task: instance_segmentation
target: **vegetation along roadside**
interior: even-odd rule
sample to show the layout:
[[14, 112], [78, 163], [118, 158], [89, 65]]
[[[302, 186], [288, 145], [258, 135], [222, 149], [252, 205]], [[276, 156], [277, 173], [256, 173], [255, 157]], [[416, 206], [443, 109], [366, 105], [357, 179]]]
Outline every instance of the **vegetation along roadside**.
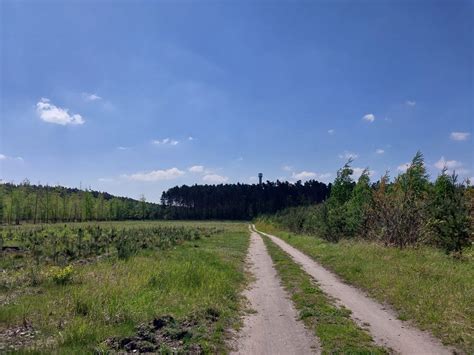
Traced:
[[463, 260], [454, 259], [437, 249], [427, 247], [402, 249], [385, 247], [382, 245], [361, 240], [342, 240], [336, 244], [317, 237], [293, 233], [279, 229], [274, 225], [260, 221], [256, 223], [257, 229], [277, 236], [316, 260], [340, 276], [347, 282], [359, 287], [381, 302], [387, 303], [393, 306], [402, 320], [413, 320], [419, 328], [430, 331], [446, 344], [455, 346], [470, 354], [474, 348], [473, 328], [474, 314], [472, 307], [474, 303], [474, 264], [469, 253], [465, 255]]
[[307, 274], [283, 251], [267, 237], [262, 236], [271, 257], [284, 286], [289, 293], [302, 319], [307, 327], [312, 330], [319, 339], [321, 345], [321, 349], [324, 354], [341, 353], [365, 353], [378, 354], [387, 353], [384, 349], [376, 345], [367, 331], [359, 327], [350, 317], [351, 311], [335, 304], [333, 300], [319, 289], [317, 283]]

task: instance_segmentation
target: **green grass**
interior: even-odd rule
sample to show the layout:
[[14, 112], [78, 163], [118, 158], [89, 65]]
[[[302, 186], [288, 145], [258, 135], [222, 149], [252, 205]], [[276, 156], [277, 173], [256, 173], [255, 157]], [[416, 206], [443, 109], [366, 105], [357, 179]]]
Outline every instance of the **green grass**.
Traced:
[[276, 235], [313, 258], [339, 275], [346, 281], [365, 290], [373, 297], [382, 302], [386, 302], [394, 306], [401, 320], [412, 320], [419, 328], [429, 330], [446, 344], [453, 345], [468, 353], [474, 353], [474, 263], [471, 257], [461, 260], [454, 259], [433, 248], [426, 247], [402, 249], [390, 248], [362, 241], [344, 241], [334, 244], [312, 236], [297, 235], [276, 229], [273, 225], [257, 224], [259, 230]]
[[[239, 324], [240, 293], [245, 283], [244, 261], [248, 245], [248, 234], [247, 225], [234, 223], [199, 223], [199, 225], [216, 226], [225, 230], [209, 238], [191, 241], [168, 250], [144, 251], [123, 261], [113, 257], [82, 265], [75, 265], [72, 283], [60, 285], [45, 277], [38, 286], [23, 289], [23, 293], [15, 297], [15, 289], [9, 290], [14, 300], [0, 307], [0, 331], [27, 322], [41, 332], [36, 343], [38, 349], [63, 353], [92, 353], [106, 339], [113, 336], [129, 336], [134, 334], [136, 325], [169, 314], [179, 321], [192, 318], [196, 323], [191, 341], [197, 343], [207, 352], [221, 352], [225, 350], [224, 333], [226, 328]], [[210, 325], [205, 319], [209, 309], [218, 314], [218, 319]]]
[[376, 345], [367, 331], [359, 327], [350, 317], [351, 312], [347, 309], [336, 305], [334, 301], [322, 292], [315, 281], [307, 274], [283, 251], [267, 237], [263, 237], [268, 250], [284, 286], [289, 293], [302, 319], [308, 328], [313, 330], [320, 341], [323, 354], [345, 353], [358, 354], [376, 354], [387, 353], [384, 349]]

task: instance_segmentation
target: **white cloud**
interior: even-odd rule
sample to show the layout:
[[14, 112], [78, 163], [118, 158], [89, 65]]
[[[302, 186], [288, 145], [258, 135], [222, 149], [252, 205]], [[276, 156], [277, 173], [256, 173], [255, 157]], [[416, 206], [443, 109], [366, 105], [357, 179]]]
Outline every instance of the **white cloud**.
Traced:
[[101, 97], [96, 94], [86, 93], [82, 93], [82, 96], [85, 101], [93, 101], [102, 100], [102, 97]]
[[178, 178], [184, 175], [186, 173], [174, 167], [166, 170], [156, 170], [148, 172], [141, 172], [130, 175], [124, 175], [122, 176], [130, 180], [138, 181], [151, 182], [163, 180], [170, 180]]
[[16, 157], [9, 156], [2, 154], [0, 154], [0, 160], [14, 160], [22, 162], [25, 160], [23, 158], [18, 156]]
[[[358, 167], [354, 167], [352, 168], [353, 172], [353, 175], [354, 179], [358, 179], [362, 174], [365, 169], [363, 168]], [[368, 173], [370, 178], [372, 178], [376, 173], [377, 172], [373, 170], [369, 170]]]
[[379, 148], [380, 149], [376, 149], [376, 154], [383, 154], [386, 152], [384, 150]]
[[375, 115], [370, 113], [365, 115], [364, 115], [362, 119], [368, 122], [374, 122], [375, 118]]
[[293, 172], [291, 178], [291, 180], [295, 181], [300, 180], [304, 181], [307, 180], [316, 179], [321, 181], [325, 181], [331, 177], [331, 173], [319, 173], [308, 171], [302, 171], [300, 172]]
[[118, 146], [117, 149], [120, 150], [127, 150], [131, 148], [123, 146], [122, 146]]
[[407, 105], [412, 107], [416, 105], [416, 101], [407, 100], [406, 102], [406, 106]]
[[437, 169], [441, 170], [445, 167], [450, 170], [461, 168], [463, 164], [461, 162], [454, 160], [444, 160], [446, 159], [442, 156], [434, 165]]
[[161, 140], [153, 140], [152, 143], [156, 145], [170, 145], [175, 146], [179, 144], [179, 141], [173, 139], [167, 138], [165, 138]]
[[333, 135], [335, 132], [335, 130], [333, 129], [329, 129], [328, 132], [328, 134]]
[[228, 181], [228, 177], [223, 176], [215, 174], [208, 174], [204, 176], [203, 176], [202, 180], [207, 183], [212, 184], [220, 184], [224, 183]]
[[188, 138], [189, 141], [193, 141], [194, 139], [194, 137], [190, 136]]
[[196, 166], [192, 166], [188, 168], [188, 171], [195, 173], [201, 173], [205, 172], [205, 167], [201, 165], [194, 165]]
[[282, 166], [282, 170], [287, 171], [291, 171], [294, 169], [290, 166], [286, 165], [284, 166]]
[[410, 166], [411, 164], [407, 162], [402, 164], [397, 167], [397, 170], [401, 172], [406, 172], [406, 171]]
[[51, 103], [49, 99], [45, 98], [41, 98], [36, 105], [36, 111], [41, 120], [46, 122], [51, 123], [62, 125], [69, 125], [67, 124], [76, 125], [82, 125], [85, 121], [80, 114], [74, 114], [70, 115], [67, 109], [60, 108]]
[[470, 135], [470, 133], [468, 132], [451, 132], [450, 137], [452, 140], [459, 141], [464, 141], [468, 139]]
[[343, 154], [339, 154], [339, 158], [342, 159], [347, 159], [345, 160], [352, 159], [357, 159], [359, 154], [351, 152], [345, 150]]
[[292, 177], [293, 179], [298, 180], [307, 180], [316, 178], [317, 174], [314, 172], [304, 171], [302, 171], [298, 173], [293, 172]]

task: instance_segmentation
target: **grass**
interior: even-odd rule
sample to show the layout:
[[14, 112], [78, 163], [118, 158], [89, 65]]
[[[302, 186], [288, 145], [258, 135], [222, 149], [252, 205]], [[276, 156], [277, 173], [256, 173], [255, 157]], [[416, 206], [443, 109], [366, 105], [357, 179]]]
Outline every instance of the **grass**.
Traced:
[[[197, 343], [206, 352], [225, 352], [224, 331], [229, 327], [236, 326], [239, 321], [240, 292], [245, 284], [244, 260], [248, 245], [247, 225], [234, 223], [199, 223], [199, 225], [217, 226], [224, 231], [209, 238], [186, 242], [169, 250], [143, 251], [127, 260], [120, 260], [115, 257], [108, 257], [95, 262], [74, 265], [72, 282], [61, 285], [46, 277], [36, 286], [23, 289], [15, 296], [16, 289], [8, 289], [13, 299], [0, 307], [0, 331], [26, 323], [41, 332], [33, 346], [42, 351], [65, 353], [90, 353], [105, 348], [104, 341], [111, 337], [124, 337], [133, 335], [137, 325], [169, 314], [179, 322], [193, 319], [193, 336], [185, 341], [185, 348]], [[217, 316], [212, 324], [206, 319], [209, 312]], [[21, 279], [22, 270], [16, 270], [17, 276]]]
[[267, 237], [263, 236], [265, 243], [280, 277], [285, 288], [289, 292], [301, 318], [308, 328], [313, 330], [320, 341], [323, 354], [345, 353], [358, 354], [378, 354], [387, 353], [384, 349], [376, 345], [367, 331], [359, 327], [350, 317], [351, 313], [348, 309], [336, 305], [334, 301], [322, 292], [315, 281], [307, 274], [283, 251]]
[[419, 328], [429, 330], [446, 344], [453, 345], [467, 353], [474, 353], [474, 262], [469, 257], [464, 260], [456, 260], [435, 249], [427, 247], [400, 249], [387, 247], [362, 241], [344, 241], [334, 244], [312, 236], [297, 235], [279, 230], [271, 225], [261, 223], [256, 225], [259, 230], [276, 235], [313, 258], [340, 276], [349, 283], [358, 286], [380, 302], [391, 304], [396, 310], [400, 319], [413, 321]]

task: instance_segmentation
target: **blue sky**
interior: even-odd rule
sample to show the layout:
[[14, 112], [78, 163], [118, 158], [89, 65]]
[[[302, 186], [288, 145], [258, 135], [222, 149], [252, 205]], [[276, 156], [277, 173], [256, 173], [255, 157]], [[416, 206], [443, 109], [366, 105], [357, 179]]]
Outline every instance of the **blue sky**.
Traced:
[[474, 3], [469, 1], [91, 1], [20, 1], [2, 0], [1, 5], [0, 179], [17, 182], [27, 178], [32, 182], [88, 187], [137, 198], [142, 192], [150, 201], [158, 201], [163, 189], [186, 183], [254, 182], [259, 171], [268, 179], [296, 180], [313, 178], [330, 182], [348, 156], [354, 156], [356, 172], [368, 166], [376, 180], [387, 168], [394, 177], [419, 149], [423, 152], [431, 174], [435, 176], [443, 165], [457, 170], [462, 177], [474, 177], [473, 140], [474, 105], [473, 66]]

